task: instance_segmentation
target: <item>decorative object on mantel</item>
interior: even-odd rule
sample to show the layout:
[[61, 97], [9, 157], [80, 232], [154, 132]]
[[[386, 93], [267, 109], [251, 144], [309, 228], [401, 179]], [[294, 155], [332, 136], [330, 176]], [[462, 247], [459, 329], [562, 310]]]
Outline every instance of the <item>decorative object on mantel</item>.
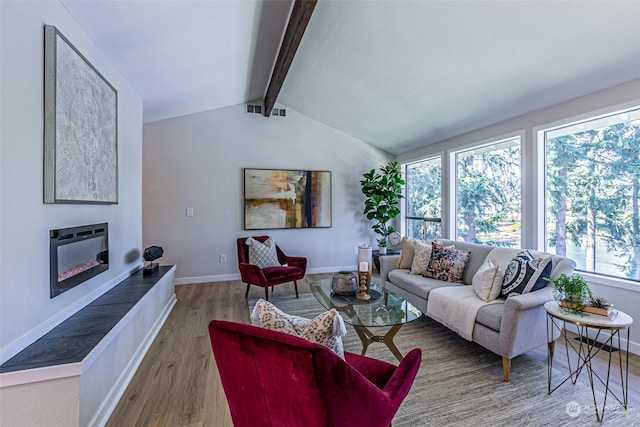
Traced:
[[332, 226], [331, 187], [331, 171], [323, 171], [250, 169], [244, 168], [244, 230], [298, 228], [327, 228]]
[[150, 262], [150, 264], [144, 267], [143, 271], [143, 275], [150, 275], [158, 271], [159, 267], [159, 263], [154, 263], [152, 262], [159, 258], [163, 256], [163, 248], [156, 246], [150, 246], [144, 250], [143, 257], [145, 260]]
[[118, 204], [117, 147], [117, 91], [65, 37], [53, 26], [45, 25], [44, 58], [44, 202], [53, 204], [68, 203]]
[[358, 281], [356, 277], [352, 272], [346, 271], [342, 271], [333, 275], [332, 280], [332, 290], [333, 294], [340, 296], [355, 296], [359, 289]]
[[360, 181], [362, 189], [362, 193], [366, 196], [365, 205], [363, 212], [369, 220], [374, 220], [373, 231], [381, 236], [377, 241], [379, 246], [379, 254], [385, 254], [389, 235], [394, 232], [394, 228], [387, 223], [394, 219], [400, 212], [399, 203], [403, 196], [403, 186], [405, 182], [402, 177], [402, 173], [398, 162], [389, 162], [387, 165], [380, 168], [380, 174], [373, 169], [367, 173], [363, 174], [364, 179]]

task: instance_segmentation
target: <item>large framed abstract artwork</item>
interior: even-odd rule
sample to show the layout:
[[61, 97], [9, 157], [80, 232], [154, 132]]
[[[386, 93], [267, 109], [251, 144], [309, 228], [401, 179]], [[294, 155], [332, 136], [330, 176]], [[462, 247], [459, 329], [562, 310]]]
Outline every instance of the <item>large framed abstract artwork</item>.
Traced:
[[83, 203], [118, 204], [117, 115], [117, 91], [59, 31], [55, 26], [45, 25], [44, 32], [44, 203]]
[[331, 171], [282, 170], [263, 169], [244, 169], [244, 230], [299, 228], [314, 228], [331, 227], [332, 216], [331, 197]]

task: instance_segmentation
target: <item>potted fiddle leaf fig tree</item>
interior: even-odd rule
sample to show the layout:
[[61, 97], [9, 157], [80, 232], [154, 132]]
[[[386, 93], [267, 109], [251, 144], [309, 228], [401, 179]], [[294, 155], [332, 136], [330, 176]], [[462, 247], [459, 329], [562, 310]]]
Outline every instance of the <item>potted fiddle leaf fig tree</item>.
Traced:
[[363, 175], [363, 179], [360, 181], [363, 193], [366, 197], [364, 210], [363, 212], [369, 220], [375, 221], [371, 229], [381, 237], [377, 241], [379, 246], [380, 254], [386, 253], [387, 241], [387, 236], [394, 232], [394, 226], [387, 224], [400, 213], [399, 203], [403, 196], [403, 186], [405, 182], [403, 179], [399, 163], [397, 162], [389, 162], [388, 164], [379, 168], [379, 172], [373, 169]]

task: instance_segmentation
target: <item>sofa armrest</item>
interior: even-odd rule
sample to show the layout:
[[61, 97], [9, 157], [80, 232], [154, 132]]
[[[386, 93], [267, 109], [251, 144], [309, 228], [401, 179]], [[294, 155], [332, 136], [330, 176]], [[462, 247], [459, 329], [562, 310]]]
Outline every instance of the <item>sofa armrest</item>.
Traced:
[[[548, 286], [543, 289], [525, 294], [511, 297], [505, 301], [499, 339], [501, 356], [509, 359], [547, 343], [547, 326], [546, 311], [543, 306], [547, 302], [554, 300], [552, 287]], [[559, 332], [554, 328], [553, 340], [557, 339]]]
[[553, 291], [553, 286], [548, 286], [537, 291], [531, 292], [521, 295], [513, 296], [507, 299], [505, 303], [505, 308], [508, 306], [512, 306], [514, 310], [524, 310], [537, 307], [542, 306], [547, 302], [554, 300]]
[[391, 270], [395, 269], [400, 255], [386, 255], [379, 257], [380, 267], [380, 278], [382, 286], [388, 279], [388, 274]]

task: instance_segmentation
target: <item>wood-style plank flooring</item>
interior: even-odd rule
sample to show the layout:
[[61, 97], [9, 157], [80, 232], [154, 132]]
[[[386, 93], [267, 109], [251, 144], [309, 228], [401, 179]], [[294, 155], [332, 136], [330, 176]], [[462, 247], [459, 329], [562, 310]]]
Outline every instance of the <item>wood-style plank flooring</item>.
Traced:
[[[176, 286], [177, 303], [146, 355], [108, 422], [107, 427], [136, 426], [186, 426], [221, 427], [232, 426], [229, 411], [213, 358], [207, 328], [211, 319], [221, 319], [249, 323], [248, 303], [244, 296], [246, 286], [239, 281], [220, 282]], [[640, 357], [632, 354], [630, 358], [630, 390], [629, 405], [640, 409]], [[563, 343], [557, 342], [554, 368], [567, 369], [562, 364], [566, 358]], [[330, 275], [310, 275], [298, 283], [299, 293], [308, 293], [310, 281], [331, 276]], [[293, 283], [275, 287], [275, 295], [294, 295]], [[528, 354], [546, 361], [546, 349], [537, 349]], [[251, 286], [249, 297], [264, 297], [263, 289]], [[597, 369], [606, 369], [606, 360], [599, 358]], [[586, 375], [581, 375], [579, 381], [587, 382]]]

